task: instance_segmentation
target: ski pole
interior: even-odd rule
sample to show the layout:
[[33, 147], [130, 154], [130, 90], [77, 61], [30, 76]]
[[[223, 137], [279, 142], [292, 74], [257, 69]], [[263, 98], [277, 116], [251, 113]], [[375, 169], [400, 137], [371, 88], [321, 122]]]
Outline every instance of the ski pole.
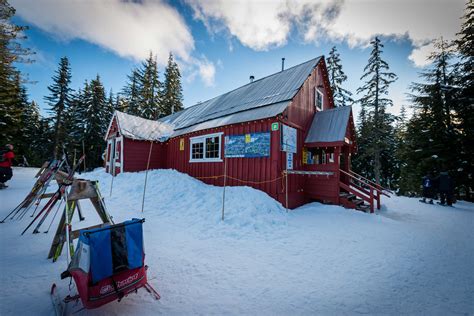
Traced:
[[22, 201], [21, 203], [14, 208], [4, 219], [0, 221], [0, 223], [4, 223], [5, 220], [12, 214], [16, 211], [20, 209], [23, 203]]
[[57, 209], [51, 221], [51, 222], [46, 231], [44, 231], [44, 233], [48, 233], [50, 228], [51, 228], [52, 224], [53, 224], [54, 220], [58, 213], [61, 207], [63, 201], [61, 198], [60, 204], [59, 204]]
[[41, 215], [53, 202], [53, 198], [58, 194], [58, 190], [55, 194], [47, 203], [43, 208], [30, 223], [24, 230], [21, 234], [22, 236], [33, 224]]

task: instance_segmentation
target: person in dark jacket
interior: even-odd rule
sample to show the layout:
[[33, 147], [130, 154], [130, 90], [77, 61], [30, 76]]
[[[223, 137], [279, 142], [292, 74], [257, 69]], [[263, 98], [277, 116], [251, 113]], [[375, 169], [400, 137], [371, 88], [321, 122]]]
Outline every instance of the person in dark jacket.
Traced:
[[0, 189], [6, 188], [5, 182], [6, 182], [11, 179], [13, 175], [12, 168], [12, 163], [14, 159], [15, 156], [13, 150], [13, 145], [9, 144], [7, 144], [0, 158]]
[[454, 185], [453, 181], [448, 172], [444, 171], [445, 172], [440, 172], [440, 174], [438, 177], [438, 188], [440, 196], [440, 204], [443, 205], [447, 204], [448, 206], [452, 206]]
[[[422, 178], [422, 193], [423, 197], [421, 201], [422, 202], [426, 203], [433, 204], [434, 188], [434, 181], [431, 173], [428, 173], [427, 175]], [[427, 202], [427, 200], [428, 199], [431, 201]]]

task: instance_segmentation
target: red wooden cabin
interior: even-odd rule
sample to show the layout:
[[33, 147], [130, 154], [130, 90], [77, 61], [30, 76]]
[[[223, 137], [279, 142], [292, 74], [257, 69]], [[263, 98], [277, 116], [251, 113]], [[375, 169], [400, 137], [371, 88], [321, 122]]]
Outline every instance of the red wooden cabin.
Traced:
[[[313, 200], [373, 211], [376, 203], [380, 208], [380, 194], [384, 194], [382, 188], [350, 171], [350, 158], [356, 149], [355, 130], [351, 107], [334, 108], [324, 57], [319, 57], [251, 82], [234, 90], [156, 121], [149, 121], [145, 124], [149, 130], [164, 131], [168, 133], [155, 133], [156, 137], [147, 137], [145, 132], [138, 137], [136, 132], [129, 132], [127, 137], [117, 125], [133, 116], [118, 112], [112, 119], [106, 138], [111, 144], [113, 139], [125, 139], [118, 146], [123, 153], [120, 168], [113, 172], [145, 170], [151, 142], [154, 141], [150, 168], [172, 168], [198, 178], [209, 184], [222, 186], [225, 178], [226, 185], [248, 185], [265, 192], [289, 208], [294, 208]], [[108, 157], [107, 172], [114, 171]]]

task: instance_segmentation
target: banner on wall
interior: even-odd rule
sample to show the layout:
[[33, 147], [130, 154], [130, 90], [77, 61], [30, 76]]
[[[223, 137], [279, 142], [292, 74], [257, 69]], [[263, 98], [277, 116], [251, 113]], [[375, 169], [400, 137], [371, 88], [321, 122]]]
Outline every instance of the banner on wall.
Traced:
[[295, 128], [285, 125], [282, 124], [281, 143], [281, 150], [287, 152], [296, 153], [297, 151], [297, 131]]
[[270, 132], [264, 132], [262, 133], [255, 133], [240, 135], [229, 135], [225, 137], [225, 158], [247, 158], [270, 157]]

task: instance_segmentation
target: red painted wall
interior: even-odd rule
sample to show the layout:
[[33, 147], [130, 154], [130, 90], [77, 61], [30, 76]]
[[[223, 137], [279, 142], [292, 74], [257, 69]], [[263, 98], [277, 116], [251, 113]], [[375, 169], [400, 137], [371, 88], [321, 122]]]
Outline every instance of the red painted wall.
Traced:
[[[190, 158], [190, 138], [201, 135], [223, 132], [221, 140], [221, 157], [224, 157], [224, 141], [226, 135], [239, 135], [260, 132], [271, 132], [270, 157], [254, 158], [227, 158], [227, 185], [233, 186], [238, 185], [246, 185], [264, 191], [274, 198], [278, 198], [282, 193], [282, 180], [268, 182], [281, 176], [280, 155], [280, 129], [277, 131], [271, 131], [271, 122], [277, 122], [276, 118], [255, 121], [226, 126], [219, 128], [207, 130], [185, 135], [171, 139], [166, 143], [167, 151], [167, 168], [172, 168], [198, 178], [224, 175], [224, 161], [220, 162], [189, 162]], [[201, 180], [208, 184], [219, 185], [223, 185], [223, 177], [217, 179], [207, 178]], [[184, 139], [185, 144], [183, 152], [180, 150], [180, 139]], [[249, 182], [242, 182], [231, 178], [234, 178]], [[268, 183], [252, 183], [250, 182], [267, 182]]]
[[[124, 163], [124, 172], [135, 172], [139, 171], [146, 170], [150, 148], [151, 141], [143, 141], [130, 139], [124, 137], [123, 159]], [[157, 142], [153, 142], [153, 143], [150, 161], [150, 169], [165, 168], [166, 164], [166, 146], [162, 143]]]

